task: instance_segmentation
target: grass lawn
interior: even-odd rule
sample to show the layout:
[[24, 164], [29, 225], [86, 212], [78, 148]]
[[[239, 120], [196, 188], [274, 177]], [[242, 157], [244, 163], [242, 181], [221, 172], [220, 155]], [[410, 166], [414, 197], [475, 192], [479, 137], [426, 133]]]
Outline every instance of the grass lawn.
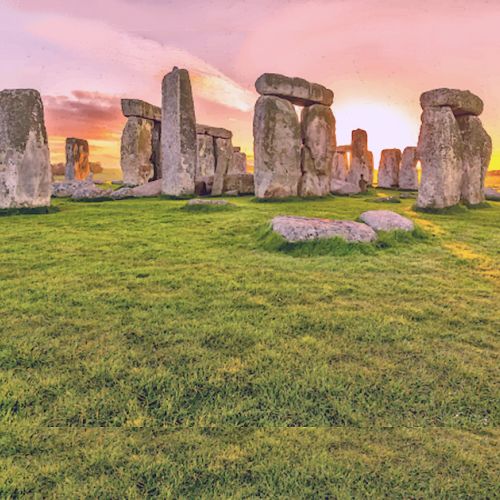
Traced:
[[[441, 215], [414, 213], [411, 199], [398, 204], [375, 203], [371, 196], [257, 204], [252, 198], [234, 198], [235, 209], [186, 211], [182, 200], [150, 199], [95, 203], [56, 200], [57, 214], [0, 216], [0, 497], [36, 496], [121, 498], [126, 497], [319, 497], [492, 498], [498, 495], [499, 393], [498, 355], [500, 323], [500, 202], [481, 209], [460, 208]], [[269, 220], [277, 214], [353, 219], [369, 209], [390, 209], [411, 217], [420, 227], [416, 237], [384, 236], [380, 244], [348, 247], [336, 244], [281, 246], [265, 231]]]

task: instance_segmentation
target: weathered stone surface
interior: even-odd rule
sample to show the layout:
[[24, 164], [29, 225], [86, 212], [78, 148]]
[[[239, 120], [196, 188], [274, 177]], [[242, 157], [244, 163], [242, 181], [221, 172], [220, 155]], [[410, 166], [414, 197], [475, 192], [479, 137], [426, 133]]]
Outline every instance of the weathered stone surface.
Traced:
[[278, 216], [273, 219], [271, 224], [274, 231], [290, 242], [294, 242], [339, 237], [349, 242], [371, 242], [377, 239], [375, 231], [365, 224], [351, 221], [346, 221], [289, 216]]
[[[131, 185], [141, 185], [148, 182], [158, 176], [154, 172], [159, 172], [160, 168], [158, 154], [159, 124], [155, 126], [155, 122], [151, 120], [137, 117], [132, 117], [128, 119], [123, 131], [121, 141], [121, 166], [124, 183]], [[155, 127], [158, 128], [155, 134]]]
[[205, 177], [201, 177], [197, 178], [195, 185], [195, 194], [198, 196], [202, 196], [211, 195], [214, 181], [214, 176], [207, 176]]
[[240, 195], [254, 194], [254, 174], [234, 174], [232, 175], [226, 175], [224, 178], [224, 183], [223, 192], [226, 193], [231, 192], [235, 192]]
[[450, 107], [432, 107], [424, 110], [422, 117], [422, 123], [417, 150], [417, 154], [421, 162], [422, 172], [417, 203], [418, 207], [424, 209], [440, 209], [456, 205], [460, 202], [461, 194], [463, 159], [463, 148], [461, 132]]
[[484, 190], [486, 175], [490, 163], [492, 152], [492, 140], [483, 127], [480, 119], [476, 116], [457, 116], [457, 122], [462, 136], [463, 146], [463, 161], [462, 184], [461, 200], [465, 203], [471, 205], [475, 205], [483, 202], [485, 198]]
[[262, 95], [268, 95], [280, 97], [300, 106], [307, 106], [315, 104], [321, 104], [327, 106], [331, 106], [333, 102], [334, 96], [333, 92], [320, 84], [309, 82], [301, 78], [288, 77], [283, 75], [270, 73], [265, 73], [258, 78], [255, 85], [257, 92]]
[[194, 194], [198, 154], [197, 149], [196, 120], [191, 85], [188, 70], [175, 68], [164, 77], [162, 88], [162, 119], [161, 152], [162, 176], [163, 180], [162, 192], [167, 195], [178, 196]]
[[298, 196], [298, 184], [301, 177], [301, 135], [298, 117], [292, 104], [284, 99], [272, 96], [261, 96], [256, 103], [253, 126], [254, 146], [255, 195], [259, 198], [268, 198], [294, 196]]
[[232, 139], [233, 133], [229, 130], [223, 128], [210, 126], [201, 124], [196, 124], [196, 130], [197, 134], [202, 135], [208, 135], [217, 138], [228, 139]]
[[234, 153], [238, 153], [241, 152], [241, 147], [236, 146], [234, 147], [233, 148]]
[[341, 181], [346, 182], [348, 177], [349, 171], [349, 157], [347, 152], [339, 151], [338, 149], [334, 156], [332, 171], [332, 180], [337, 180]]
[[86, 140], [74, 138], [67, 138], [65, 147], [66, 153], [66, 157], [65, 180], [84, 180], [90, 175], [89, 150], [89, 146]]
[[500, 201], [500, 191], [496, 190], [498, 189], [490, 188], [485, 188], [485, 198], [490, 201]]
[[233, 161], [228, 173], [231, 174], [246, 174], [247, 166], [247, 158], [246, 154], [236, 150], [233, 154]]
[[193, 199], [188, 201], [187, 205], [190, 206], [201, 206], [205, 205], [208, 206], [226, 206], [231, 205], [228, 201], [224, 200], [202, 199]]
[[141, 100], [135, 99], [122, 99], [121, 101], [122, 111], [125, 117], [135, 117], [147, 119], [159, 122], [161, 122], [162, 118], [162, 111], [160, 107], [151, 104]]
[[43, 104], [39, 93], [35, 90], [5, 90], [0, 93], [0, 208], [28, 208], [49, 206], [51, 194], [51, 173], [47, 135], [45, 126]]
[[362, 193], [360, 186], [344, 181], [336, 179], [332, 179], [331, 186], [331, 193], [338, 195], [353, 195]]
[[333, 159], [336, 148], [336, 124], [334, 116], [330, 107], [317, 104], [303, 108], [301, 118], [301, 129], [303, 146], [301, 166], [302, 176], [299, 185], [299, 196], [326, 196], [330, 192], [332, 173]]
[[372, 210], [364, 213], [360, 216], [360, 220], [376, 231], [391, 231], [393, 230], [414, 231], [414, 223], [409, 219], [391, 211], [385, 210]]
[[455, 116], [468, 115], [474, 115], [478, 116], [483, 112], [484, 104], [480, 98], [469, 91], [463, 91], [455, 89], [440, 88], [423, 93], [420, 99], [421, 105], [424, 110], [433, 107], [446, 107], [451, 108], [451, 110]]
[[418, 190], [418, 177], [417, 166], [418, 164], [417, 147], [408, 147], [404, 149], [401, 162], [401, 166], [399, 174], [399, 188], [405, 190]]
[[221, 195], [223, 193], [224, 185], [224, 179], [232, 165], [234, 152], [233, 151], [233, 147], [231, 139], [216, 138], [214, 139], [215, 145], [215, 155], [216, 163], [214, 179], [212, 190], [212, 195], [217, 196]]
[[75, 200], [86, 200], [93, 199], [106, 198], [111, 197], [113, 190], [106, 190], [99, 188], [92, 182], [80, 182], [77, 186], [72, 195], [71, 198]]
[[120, 199], [134, 197], [134, 198], [149, 197], [155, 197], [161, 195], [162, 180], [160, 179], [133, 188], [127, 187], [122, 188], [115, 191], [110, 195], [114, 199]]
[[84, 183], [90, 186], [94, 185], [93, 181], [88, 179], [84, 181], [77, 181], [77, 180], [61, 182], [56, 182], [52, 184], [52, 197], [59, 198], [71, 197], [78, 188]]
[[200, 177], [211, 176], [215, 175], [215, 150], [214, 139], [211, 135], [197, 134], [198, 148], [198, 161], [196, 177], [197, 181]]
[[352, 144], [350, 148], [350, 163], [347, 181], [353, 184], [367, 186], [373, 184], [373, 176], [374, 168], [373, 155], [368, 149], [368, 139], [367, 132], [361, 129], [352, 130]]
[[402, 157], [400, 149], [387, 149], [382, 151], [381, 156], [378, 173], [378, 187], [383, 188], [397, 188], [399, 184], [399, 174]]

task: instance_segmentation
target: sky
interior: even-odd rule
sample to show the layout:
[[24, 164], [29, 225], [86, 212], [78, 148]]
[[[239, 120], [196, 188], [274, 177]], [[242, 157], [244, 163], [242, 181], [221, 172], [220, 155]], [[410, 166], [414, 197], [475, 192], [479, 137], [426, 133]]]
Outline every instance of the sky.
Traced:
[[120, 108], [120, 97], [137, 98], [161, 105], [161, 79], [174, 65], [190, 70], [198, 122], [232, 129], [235, 143], [251, 156], [253, 108], [258, 97], [253, 84], [263, 72], [280, 73], [323, 84], [334, 91], [335, 99], [332, 108], [337, 120], [338, 145], [350, 143], [351, 130], [359, 127], [368, 131], [369, 145], [378, 159], [381, 149], [417, 145], [420, 120], [419, 96], [424, 91], [441, 87], [469, 89], [485, 100], [483, 124], [493, 139], [494, 153], [491, 168], [500, 169], [500, 38], [500, 0], [162, 0], [0, 0], [0, 88], [36, 88], [43, 95], [52, 163], [64, 161], [64, 143], [66, 136], [89, 139], [92, 161], [101, 161], [105, 168], [119, 168], [120, 134], [125, 123]]

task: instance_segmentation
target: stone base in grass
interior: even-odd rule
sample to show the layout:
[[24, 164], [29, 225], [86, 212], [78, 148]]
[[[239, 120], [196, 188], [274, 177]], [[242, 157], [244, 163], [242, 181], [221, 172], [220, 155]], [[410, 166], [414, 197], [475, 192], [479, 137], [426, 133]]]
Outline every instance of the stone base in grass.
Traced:
[[413, 222], [409, 219], [391, 211], [385, 210], [374, 210], [363, 213], [360, 217], [361, 221], [376, 231], [390, 231], [394, 230], [413, 231], [415, 227]]

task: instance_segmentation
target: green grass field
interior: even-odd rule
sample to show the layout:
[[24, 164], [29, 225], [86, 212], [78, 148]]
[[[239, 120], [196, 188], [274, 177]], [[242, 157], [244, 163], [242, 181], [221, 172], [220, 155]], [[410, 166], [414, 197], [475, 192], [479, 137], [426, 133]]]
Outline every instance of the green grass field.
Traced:
[[[370, 196], [264, 203], [246, 197], [233, 199], [235, 209], [186, 211], [182, 200], [150, 199], [97, 203], [54, 201], [59, 213], [0, 217], [0, 497], [199, 498], [279, 497], [284, 498], [430, 498], [493, 498], [498, 496], [499, 395], [498, 356], [500, 321], [500, 202], [481, 209], [458, 208], [440, 216], [413, 212], [411, 199], [398, 204], [374, 203], [374, 192]], [[296, 247], [277, 244], [265, 229], [272, 216], [282, 214], [353, 219], [368, 209], [390, 209], [412, 218], [420, 228], [413, 236], [383, 236], [380, 244], [347, 247], [334, 242]]]

